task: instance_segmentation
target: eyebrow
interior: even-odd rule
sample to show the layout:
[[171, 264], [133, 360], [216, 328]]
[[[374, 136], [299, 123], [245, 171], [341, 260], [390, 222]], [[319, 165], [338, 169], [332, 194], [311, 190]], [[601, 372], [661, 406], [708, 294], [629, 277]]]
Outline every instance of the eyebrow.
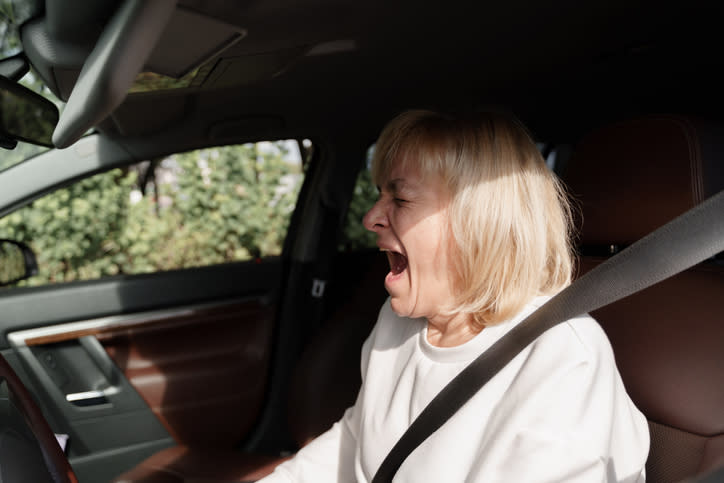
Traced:
[[414, 185], [413, 185], [404, 178], [397, 178], [390, 180], [386, 183], [386, 187], [389, 191], [394, 192], [398, 192], [407, 190], [414, 189]]
[[385, 182], [384, 187], [377, 186], [378, 193], [380, 193], [384, 190], [394, 194], [402, 194], [405, 196], [413, 196], [421, 191], [422, 187], [417, 184], [418, 183], [411, 182], [405, 178], [394, 178]]

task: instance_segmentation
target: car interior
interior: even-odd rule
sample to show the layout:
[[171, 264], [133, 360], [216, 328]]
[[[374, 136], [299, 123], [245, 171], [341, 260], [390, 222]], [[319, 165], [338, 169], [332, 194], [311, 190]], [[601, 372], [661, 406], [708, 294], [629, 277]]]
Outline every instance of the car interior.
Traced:
[[[0, 404], [0, 474], [2, 481], [157, 482], [249, 482], [259, 480], [338, 420], [355, 399], [360, 385], [360, 350], [387, 296], [382, 282], [390, 266], [359, 224], [375, 190], [369, 181], [369, 155], [384, 124], [402, 110], [416, 108], [456, 112], [493, 110], [512, 113], [526, 125], [550, 168], [561, 178], [575, 206], [577, 276], [583, 275], [658, 228], [724, 190], [724, 60], [719, 32], [724, 6], [698, 0], [679, 5], [646, 1], [446, 1], [252, 0], [240, 2], [217, 0], [9, 0], [0, 2], [5, 29], [0, 70], [0, 107], [12, 93], [30, 102], [31, 94], [16, 87], [28, 69], [34, 90], [48, 100], [32, 101], [49, 114], [32, 133], [18, 133], [4, 113], [0, 118], [0, 220], [0, 265], [6, 245], [27, 272], [18, 278], [0, 273]], [[721, 253], [670, 278], [591, 313], [609, 336], [626, 389], [649, 423], [652, 444], [645, 472], [649, 482], [724, 481], [724, 351], [724, 259]], [[124, 241], [131, 228], [150, 245], [152, 229], [135, 208], [146, 204], [158, 215], [170, 206], [189, 206], [193, 217], [169, 228], [156, 246]], [[181, 256], [172, 233], [234, 246], [255, 229], [263, 241], [226, 250], [230, 258], [198, 258], [190, 241]], [[108, 195], [111, 205], [131, 213], [117, 230], [110, 221], [79, 222], [81, 215], [102, 211], [98, 193], [86, 203], [74, 199], [92, 188]], [[274, 169], [276, 178], [263, 206], [272, 208], [290, 196], [284, 222], [248, 201]], [[114, 256], [112, 265], [89, 265], [71, 272], [72, 253], [79, 245]], [[198, 168], [198, 193], [186, 190], [180, 175], [186, 165]], [[24, 152], [24, 142], [46, 146], [42, 153], [9, 162], [2, 157]], [[245, 175], [252, 181], [217, 192], [214, 187]], [[257, 171], [249, 175], [240, 153], [248, 153]], [[54, 212], [33, 225], [42, 208]], [[245, 229], [227, 229], [220, 217]]]

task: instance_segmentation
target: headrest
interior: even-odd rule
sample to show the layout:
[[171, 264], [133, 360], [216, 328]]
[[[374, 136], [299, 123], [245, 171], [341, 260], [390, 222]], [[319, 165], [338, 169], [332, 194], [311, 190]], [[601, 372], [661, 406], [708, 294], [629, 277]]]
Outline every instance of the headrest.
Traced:
[[673, 116], [657, 116], [619, 122], [599, 129], [586, 136], [576, 148], [562, 177], [574, 198], [579, 201], [583, 219], [579, 223], [581, 245], [629, 245], [724, 188], [724, 129], [695, 119]]

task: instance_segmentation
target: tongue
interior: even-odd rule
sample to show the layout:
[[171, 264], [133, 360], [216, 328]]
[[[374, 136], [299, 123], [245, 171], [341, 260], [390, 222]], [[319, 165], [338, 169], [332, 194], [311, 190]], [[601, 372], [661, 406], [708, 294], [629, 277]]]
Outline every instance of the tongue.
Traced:
[[389, 262], [390, 261], [391, 272], [396, 275], [404, 271], [407, 267], [408, 263], [406, 257], [399, 253], [394, 252], [390, 252]]

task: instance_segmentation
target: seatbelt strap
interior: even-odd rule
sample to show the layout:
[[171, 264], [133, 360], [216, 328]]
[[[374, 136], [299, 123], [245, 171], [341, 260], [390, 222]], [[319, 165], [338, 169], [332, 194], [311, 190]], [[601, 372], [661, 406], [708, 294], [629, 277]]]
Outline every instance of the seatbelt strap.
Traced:
[[651, 286], [715, 255], [724, 250], [724, 190], [638, 241], [581, 277], [546, 303], [511, 330], [458, 374], [423, 410], [388, 454], [373, 478], [372, 483], [391, 482], [399, 467], [411, 452], [440, 427], [488, 381], [519, 353], [547, 330], [559, 323], [592, 311]]

